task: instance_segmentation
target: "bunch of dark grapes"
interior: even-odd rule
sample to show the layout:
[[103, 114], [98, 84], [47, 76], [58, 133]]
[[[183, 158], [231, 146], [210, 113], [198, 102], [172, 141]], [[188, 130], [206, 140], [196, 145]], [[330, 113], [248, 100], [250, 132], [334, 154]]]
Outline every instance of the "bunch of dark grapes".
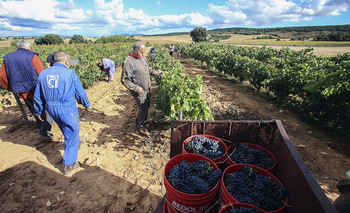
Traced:
[[185, 150], [189, 153], [193, 153], [202, 155], [210, 159], [215, 159], [220, 157], [224, 155], [225, 151], [224, 150], [219, 142], [203, 136], [195, 136], [189, 141], [185, 144]]
[[269, 178], [265, 176], [258, 174], [256, 170], [249, 166], [244, 165], [241, 171], [238, 171], [231, 174], [226, 174], [224, 182], [225, 186], [228, 191], [238, 202], [243, 203], [247, 203], [258, 207], [266, 211], [273, 211], [281, 208], [284, 204], [285, 198], [286, 200], [287, 191], [285, 188], [276, 182], [274, 182]]
[[251, 164], [259, 167], [264, 169], [268, 169], [272, 167], [275, 163], [275, 160], [268, 155], [263, 149], [257, 149], [249, 147], [247, 144], [235, 144], [235, 149], [233, 153], [228, 153], [230, 156], [231, 160], [235, 162], [237, 164]]
[[170, 184], [172, 186], [179, 191], [189, 194], [200, 194], [208, 192], [217, 184], [220, 179], [222, 175], [222, 171], [219, 169], [215, 169], [211, 166], [209, 162], [202, 160], [195, 162], [188, 162], [187, 160], [183, 160], [177, 165], [170, 169], [167, 175], [167, 180]]
[[255, 208], [251, 208], [241, 207], [240, 208], [232, 209], [228, 211], [225, 212], [227, 213], [259, 213], [261, 212], [257, 209]]

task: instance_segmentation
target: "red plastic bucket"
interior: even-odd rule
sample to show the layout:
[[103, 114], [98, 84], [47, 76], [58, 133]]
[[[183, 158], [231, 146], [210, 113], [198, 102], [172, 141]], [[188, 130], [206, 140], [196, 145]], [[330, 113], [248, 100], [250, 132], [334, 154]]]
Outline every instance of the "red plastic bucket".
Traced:
[[222, 209], [221, 207], [221, 210], [217, 213], [225, 213], [231, 210], [232, 209], [238, 209], [242, 207], [247, 208], [253, 208], [257, 209], [260, 213], [266, 213], [265, 211], [259, 208], [249, 204], [243, 203], [237, 203], [233, 204], [228, 205], [230, 204], [225, 205]]
[[221, 140], [220, 139], [215, 137], [216, 136], [206, 135], [194, 135], [185, 139], [182, 145], [182, 154], [187, 153], [188, 153], [185, 149], [185, 145], [195, 137], [205, 137], [219, 142], [219, 143], [223, 149], [224, 150], [224, 154], [220, 157], [215, 159], [210, 159], [219, 167], [221, 167], [224, 163], [225, 158], [226, 160], [227, 154], [227, 147], [225, 143]]
[[[273, 173], [276, 165], [276, 159], [274, 155], [268, 150], [262, 147], [255, 144], [249, 143], [236, 143], [236, 144], [229, 146], [227, 150], [227, 156], [228, 156], [234, 151], [235, 147], [235, 145], [241, 144], [243, 145], [247, 145], [251, 148], [257, 149], [261, 149], [265, 151], [274, 161], [275, 162], [273, 166], [267, 169], [264, 169], [271, 173]], [[229, 156], [228, 159], [226, 161], [227, 166], [235, 165], [236, 164]]]
[[[235, 199], [235, 198], [231, 196], [231, 195], [228, 191], [225, 186], [224, 179], [226, 174], [231, 174], [236, 172], [241, 171], [244, 165], [247, 165], [251, 167], [259, 173], [257, 174], [263, 175], [270, 178], [272, 181], [276, 182], [284, 187], [282, 183], [273, 175], [269, 172], [259, 167], [253, 165], [245, 164], [236, 164], [230, 166], [223, 172], [220, 184], [220, 186], [221, 206], [230, 203], [235, 204], [240, 202]], [[284, 210], [288, 201], [288, 197], [286, 195], [286, 199], [284, 201], [284, 205], [279, 209], [272, 211], [263, 211], [270, 213], [282, 213]]]
[[[170, 213], [175, 213], [175, 211], [178, 213], [187, 213], [191, 212], [202, 213], [207, 212], [215, 203], [215, 199], [218, 194], [220, 179], [218, 182], [209, 192], [201, 194], [190, 194], [184, 193], [175, 189], [175, 188], [171, 186], [166, 177], [170, 169], [181, 162], [181, 161], [186, 160], [189, 162], [196, 162], [200, 160], [204, 160], [210, 163], [215, 170], [219, 169], [215, 163], [210, 159], [198, 154], [186, 153], [188, 154], [181, 154], [174, 157], [169, 160], [165, 165], [163, 178], [164, 180], [164, 185], [166, 189], [166, 197], [168, 202], [167, 204], [167, 211]], [[208, 212], [213, 212], [212, 210]], [[216, 208], [212, 208], [213, 210]]]

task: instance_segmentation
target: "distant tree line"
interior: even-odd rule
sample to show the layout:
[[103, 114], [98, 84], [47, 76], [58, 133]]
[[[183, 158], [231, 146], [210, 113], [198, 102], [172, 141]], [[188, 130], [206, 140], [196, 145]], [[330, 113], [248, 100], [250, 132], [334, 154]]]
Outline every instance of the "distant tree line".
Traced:
[[124, 42], [134, 42], [135, 40], [134, 38], [130, 36], [131, 37], [127, 36], [119, 35], [116, 35], [112, 36], [103, 36], [98, 38], [95, 42], [96, 43], [107, 43]]
[[[63, 38], [58, 35], [54, 34], [46, 34], [48, 35], [41, 36], [34, 39], [34, 43], [37, 45], [48, 45], [52, 44], [56, 45], [63, 44], [64, 42]], [[136, 40], [132, 37], [120, 35], [115, 35], [113, 36], [104, 36], [100, 37], [95, 40], [95, 43], [106, 43], [125, 42], [132, 42]], [[68, 43], [71, 44], [86, 43], [88, 43], [93, 42], [86, 39], [82, 36], [80, 35], [73, 35], [70, 39]]]
[[[17, 43], [17, 40], [21, 39], [25, 39], [25, 37], [23, 36], [13, 36], [15, 37], [11, 37], [13, 40], [16, 40]], [[0, 41], [8, 41], [10, 38], [10, 37], [6, 37], [4, 38], [0, 38]], [[32, 37], [30, 38], [35, 39], [35, 37]]]
[[53, 34], [46, 34], [48, 35], [42, 36], [35, 38], [34, 43], [37, 45], [44, 45], [57, 44], [57, 45], [65, 43], [64, 42], [64, 41], [59, 35]]
[[[266, 34], [263, 36], [258, 36], [257, 39], [278, 39], [282, 38], [277, 33], [292, 33], [296, 35], [290, 39], [293, 40], [303, 40], [312, 38], [316, 41], [350, 41], [350, 25], [333, 25], [331, 26], [317, 26], [295, 27], [266, 28], [230, 28], [210, 30], [208, 31], [203, 27], [196, 27], [189, 33], [193, 41], [198, 42], [209, 41], [208, 34], [210, 34], [210, 39], [217, 41], [230, 38], [231, 34], [254, 35]], [[34, 44], [41, 45], [58, 44], [63, 44], [64, 40], [59, 35], [53, 34], [47, 34], [47, 35], [34, 38]], [[127, 42], [134, 42], [135, 38], [132, 36], [115, 35], [113, 36], [106, 36], [98, 37], [95, 41], [95, 43], [104, 43]], [[82, 35], [73, 35], [69, 41], [69, 44], [84, 43], [93, 42], [86, 40]], [[172, 33], [162, 34], [163, 36], [180, 35], [189, 34], [184, 32]], [[23, 35], [18, 37], [13, 37], [14, 40], [23, 39]], [[303, 35], [306, 33], [315, 33], [316, 35]], [[16, 41], [12, 41], [11, 46], [15, 46]], [[8, 36], [5, 40], [9, 40]]]
[[275, 39], [277, 38], [271, 35], [267, 35], [265, 36], [258, 36], [257, 39]]
[[74, 36], [70, 39], [69, 44], [73, 44], [84, 43], [88, 43], [88, 40], [84, 39], [84, 37], [80, 35], [72, 35]]
[[215, 41], [223, 40], [231, 38], [231, 35], [227, 34], [226, 34], [210, 33], [210, 39], [211, 39]]
[[288, 32], [300, 32], [302, 33], [319, 31], [320, 32], [328, 31], [335, 32], [346, 32], [344, 33], [350, 32], [350, 25], [333, 25], [329, 26], [315, 26], [295, 27], [289, 27], [269, 28], [231, 28], [219, 29], [211, 30], [209, 31], [221, 32], [238, 34], [251, 35], [267, 34], [273, 32], [287, 33]]
[[[216, 43], [220, 40], [227, 39], [232, 36], [226, 33], [244, 34], [247, 35], [264, 33], [266, 35], [259, 36], [255, 39], [276, 39], [278, 40], [282, 38], [278, 33], [284, 33], [288, 31], [292, 32], [291, 40], [307, 40], [312, 38], [316, 41], [350, 41], [350, 25], [338, 25], [334, 26], [326, 26], [304, 27], [296, 27], [274, 28], [264, 28], [260, 29], [252, 28], [236, 28], [213, 30], [208, 31], [203, 27], [197, 27], [193, 29], [190, 33], [191, 38], [195, 42], [205, 42], [213, 39]], [[313, 35], [311, 36], [310, 31]], [[327, 33], [323, 32], [326, 31]]]
[[334, 32], [327, 34], [323, 34], [318, 36], [313, 39], [316, 41], [350, 41], [350, 33], [340, 32]]
[[[294, 40], [303, 40], [307, 39], [312, 38], [316, 41], [350, 41], [350, 25], [334, 25], [332, 26], [317, 26], [295, 27], [291, 27], [269, 28], [230, 28], [210, 30], [209, 32], [216, 33], [229, 33], [247, 35], [256, 35], [269, 34], [262, 36], [258, 36], [257, 39], [272, 39], [276, 38], [278, 39], [282, 38], [277, 34], [288, 33], [293, 33], [293, 36], [289, 39]], [[303, 34], [309, 33], [307, 36]], [[310, 33], [311, 33], [315, 34], [311, 36]]]

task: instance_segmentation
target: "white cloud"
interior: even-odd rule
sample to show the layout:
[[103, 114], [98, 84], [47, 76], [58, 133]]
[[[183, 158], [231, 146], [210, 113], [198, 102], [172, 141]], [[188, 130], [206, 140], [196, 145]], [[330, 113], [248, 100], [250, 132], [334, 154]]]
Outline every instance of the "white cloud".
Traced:
[[128, 12], [125, 14], [128, 19], [135, 19], [140, 20], [147, 19], [150, 17], [148, 16], [145, 14], [144, 14], [143, 10], [136, 10], [132, 8], [130, 8]]
[[314, 19], [311, 17], [306, 17], [300, 20], [303, 21], [308, 21], [306, 22], [311, 21]]
[[5, 29], [11, 31], [29, 31], [32, 29], [28, 27], [24, 27], [14, 26], [10, 25], [8, 22], [4, 22], [0, 21], [0, 29], [5, 30]]
[[166, 25], [181, 25], [181, 20], [179, 16], [175, 15], [162, 15], [157, 18], [160, 22]]
[[57, 30], [66, 30], [64, 31], [70, 30], [74, 30], [81, 29], [77, 26], [75, 26], [68, 24], [63, 23], [61, 24], [57, 24], [53, 27], [52, 28], [52, 29]]
[[114, 19], [124, 19], [126, 18], [124, 14], [124, 5], [122, 1], [123, 0], [113, 0], [106, 3], [105, 0], [94, 0], [94, 4], [95, 14], [98, 19], [99, 20], [103, 20], [109, 22], [107, 23], [113, 22]]
[[[53, 15], [55, 12], [54, 6], [55, 7], [59, 4], [57, 1], [53, 0], [27, 0], [23, 1], [1, 1], [0, 4], [0, 16], [13, 17], [15, 17], [25, 19], [44, 20], [42, 19], [50, 20], [54, 20]], [[35, 5], [40, 5], [40, 7], [36, 6], [32, 6]]]
[[245, 22], [247, 19], [247, 15], [241, 11], [239, 10], [230, 10], [229, 7], [223, 6], [218, 6], [210, 4], [208, 9], [208, 13], [209, 17], [212, 17], [213, 23], [215, 25], [233, 25], [245, 23]]
[[184, 23], [188, 23], [190, 27], [191, 26], [206, 26], [212, 22], [212, 19], [209, 18], [199, 13], [192, 13], [185, 16]]
[[212, 21], [211, 19], [199, 13], [190, 13], [192, 14], [172, 15], [167, 15], [159, 16], [157, 19], [161, 25], [165, 28], [172, 28], [170, 27], [176, 28], [183, 27], [192, 28], [198, 26], [208, 26]]
[[92, 16], [94, 14], [92, 10], [86, 10], [85, 12], [86, 16]]
[[290, 14], [290, 13], [296, 5], [296, 4], [290, 1], [282, 0], [258, 0], [252, 1], [246, 0], [242, 1], [238, 0], [228, 0], [227, 5], [223, 6], [218, 6], [210, 4], [207, 11], [209, 16], [213, 18], [215, 24], [222, 25], [245, 25], [250, 24], [258, 26], [265, 25], [274, 24], [277, 20], [282, 21], [281, 18], [286, 18], [285, 14]]
[[[48, 32], [55, 33], [69, 34], [83, 33], [90, 29], [90, 34], [82, 34], [89, 36], [109, 35], [131, 33], [129, 34], [146, 33], [152, 33], [170, 31], [178, 32], [180, 29], [184, 31], [189, 31], [195, 27], [200, 26], [210, 28], [246, 26], [252, 27], [261, 26], [275, 25], [280, 22], [295, 22], [310, 21], [319, 16], [338, 16], [345, 12], [350, 6], [349, 0], [304, 0], [300, 1], [282, 0], [229, 0], [217, 6], [216, 1], [208, 5], [206, 13], [193, 12], [187, 11], [185, 6], [186, 13], [176, 15], [172, 14], [158, 16], [154, 16], [147, 14], [141, 9], [129, 8], [124, 8], [124, 0], [93, 0], [93, 8], [86, 10], [77, 6], [73, 0], [12, 0], [10, 1], [0, 0], [0, 29], [15, 32], [33, 32], [41, 34]], [[160, 0], [155, 3], [159, 6], [164, 3]]]
[[207, 15], [213, 19], [213, 24], [216, 26], [235, 26], [239, 25], [254, 26], [258, 26], [271, 25], [280, 22], [296, 22], [312, 20], [312, 16], [332, 16], [339, 15], [343, 12], [345, 12], [350, 5], [349, 0], [309, 0], [301, 1], [299, 5], [289, 0], [228, 0], [224, 6], [220, 6], [209, 4], [207, 11]]

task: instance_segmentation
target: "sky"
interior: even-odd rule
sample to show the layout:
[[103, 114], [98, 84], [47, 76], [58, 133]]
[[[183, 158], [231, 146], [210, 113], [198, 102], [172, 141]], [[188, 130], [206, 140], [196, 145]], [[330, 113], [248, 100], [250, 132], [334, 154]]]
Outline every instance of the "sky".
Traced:
[[120, 34], [125, 35], [149, 35], [179, 32], [189, 32], [196, 27], [204, 27], [208, 30], [215, 29], [240, 27], [257, 28], [338, 25], [350, 24], [350, 0], [244, 0], [146, 0], [16, 0], [0, 0], [0, 37], [13, 36], [42, 36], [48, 34], [57, 34], [61, 36], [67, 36], [80, 35], [90, 37], [96, 37]]

